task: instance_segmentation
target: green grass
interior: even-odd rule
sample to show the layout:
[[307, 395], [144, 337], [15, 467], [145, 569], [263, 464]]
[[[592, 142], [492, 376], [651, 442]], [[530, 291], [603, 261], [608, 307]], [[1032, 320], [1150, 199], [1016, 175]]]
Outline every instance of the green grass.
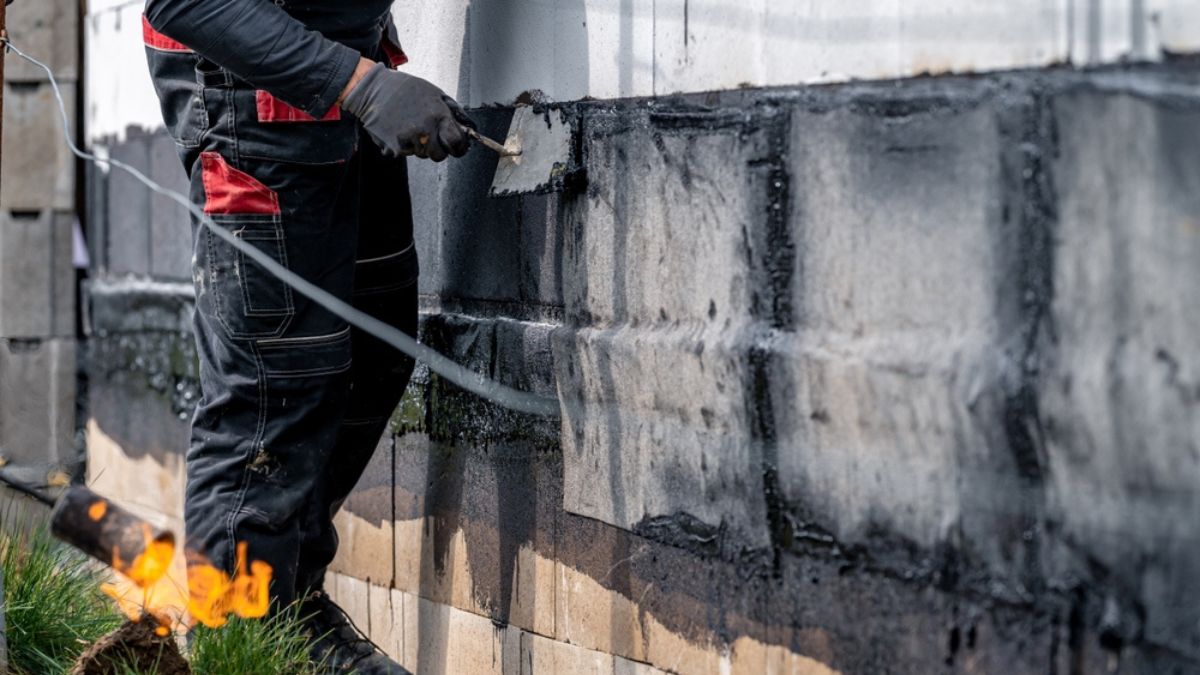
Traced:
[[[87, 645], [120, 626], [124, 619], [110, 598], [99, 589], [106, 574], [79, 553], [54, 539], [43, 526], [24, 532], [0, 531], [0, 561], [4, 574], [4, 610], [6, 614], [10, 672], [16, 675], [65, 675]], [[308, 642], [300, 627], [295, 609], [268, 620], [246, 620], [233, 618], [220, 629], [194, 628], [187, 653], [194, 675], [315, 675], [316, 671], [308, 662]], [[117, 670], [122, 675], [157, 675], [126, 666]]]
[[44, 527], [36, 527], [28, 532], [0, 532], [0, 560], [4, 573], [5, 607], [10, 670], [21, 675], [56, 675], [66, 672], [87, 645], [120, 625], [124, 619], [113, 604], [100, 590], [102, 574], [81, 555], [54, 540]]
[[210, 629], [200, 626], [193, 630], [189, 649], [191, 666], [195, 675], [312, 675], [317, 672], [308, 664], [308, 641], [300, 627], [296, 611], [292, 609], [267, 620], [246, 620], [234, 618], [220, 629]]

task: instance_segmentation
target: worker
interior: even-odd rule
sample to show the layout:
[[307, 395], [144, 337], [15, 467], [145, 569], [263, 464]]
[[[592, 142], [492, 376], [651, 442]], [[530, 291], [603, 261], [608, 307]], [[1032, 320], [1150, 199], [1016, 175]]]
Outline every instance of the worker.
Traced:
[[[167, 129], [177, 144], [190, 183], [191, 199], [219, 226], [335, 296], [411, 335], [417, 334], [417, 267], [406, 161], [409, 156], [439, 161], [468, 152], [470, 120], [459, 104], [432, 83], [396, 69], [406, 61], [391, 20], [389, 0], [147, 0], [143, 28], [149, 64]], [[322, 589], [338, 541], [332, 519], [364, 471], [411, 376], [413, 361], [295, 292], [196, 222], [192, 226], [195, 338], [198, 349], [202, 395], [193, 418], [186, 467], [185, 516], [189, 556], [235, 573], [238, 544], [245, 544], [248, 557], [273, 567], [272, 600], [276, 610], [298, 601], [315, 662], [324, 661], [329, 672], [406, 673], [363, 635]]]

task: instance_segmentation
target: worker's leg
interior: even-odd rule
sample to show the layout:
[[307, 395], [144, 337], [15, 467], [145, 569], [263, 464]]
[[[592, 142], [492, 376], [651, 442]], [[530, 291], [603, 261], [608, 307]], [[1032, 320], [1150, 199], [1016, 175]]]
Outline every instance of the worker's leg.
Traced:
[[[195, 227], [193, 269], [196, 297], [194, 321], [203, 394], [194, 418], [188, 455], [185, 512], [189, 550], [207, 557], [217, 566], [234, 573], [237, 545], [246, 543], [249, 559], [266, 561], [274, 570], [273, 598], [288, 604], [294, 595], [304, 508], [326, 470], [341, 427], [348, 396], [352, 352], [349, 325], [298, 294], [206, 229]], [[181, 145], [191, 181], [192, 197], [223, 228], [341, 299], [351, 299], [357, 243], [358, 164], [353, 155], [357, 132], [354, 120], [305, 121], [282, 105], [198, 59], [193, 77], [204, 85], [188, 93], [181, 64], [152, 54], [151, 64], [168, 124]], [[189, 124], [203, 126], [196, 134]]]
[[[331, 562], [339, 545], [331, 517], [341, 506], [367, 466], [408, 383], [415, 362], [392, 347], [355, 329], [352, 333], [354, 355], [350, 399], [329, 469], [317, 487], [305, 516], [300, 563], [299, 594], [321, 588], [326, 566]], [[359, 144], [361, 178], [359, 238], [353, 298], [356, 307], [415, 336], [417, 325], [417, 259], [413, 239], [413, 225], [405, 158], [385, 158], [366, 136]]]

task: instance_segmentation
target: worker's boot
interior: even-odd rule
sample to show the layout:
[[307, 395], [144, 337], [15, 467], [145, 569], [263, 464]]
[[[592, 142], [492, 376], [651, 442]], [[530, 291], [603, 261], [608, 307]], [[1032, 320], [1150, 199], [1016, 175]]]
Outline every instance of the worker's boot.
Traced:
[[311, 660], [322, 667], [320, 672], [332, 675], [411, 675], [411, 673], [393, 661], [362, 633], [339, 606], [334, 603], [322, 590], [311, 593], [302, 601], [301, 610], [302, 621], [311, 641]]

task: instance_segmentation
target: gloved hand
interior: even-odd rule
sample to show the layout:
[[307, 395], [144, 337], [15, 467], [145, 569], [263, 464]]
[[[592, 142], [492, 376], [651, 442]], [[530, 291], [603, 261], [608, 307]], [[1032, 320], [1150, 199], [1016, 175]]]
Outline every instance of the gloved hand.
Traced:
[[459, 104], [431, 83], [421, 78], [387, 68], [382, 64], [374, 64], [344, 98], [342, 107], [357, 117], [369, 134], [385, 153], [394, 156], [412, 155], [441, 162], [449, 155], [457, 157], [465, 155], [469, 148], [469, 139], [461, 127], [474, 125]]

